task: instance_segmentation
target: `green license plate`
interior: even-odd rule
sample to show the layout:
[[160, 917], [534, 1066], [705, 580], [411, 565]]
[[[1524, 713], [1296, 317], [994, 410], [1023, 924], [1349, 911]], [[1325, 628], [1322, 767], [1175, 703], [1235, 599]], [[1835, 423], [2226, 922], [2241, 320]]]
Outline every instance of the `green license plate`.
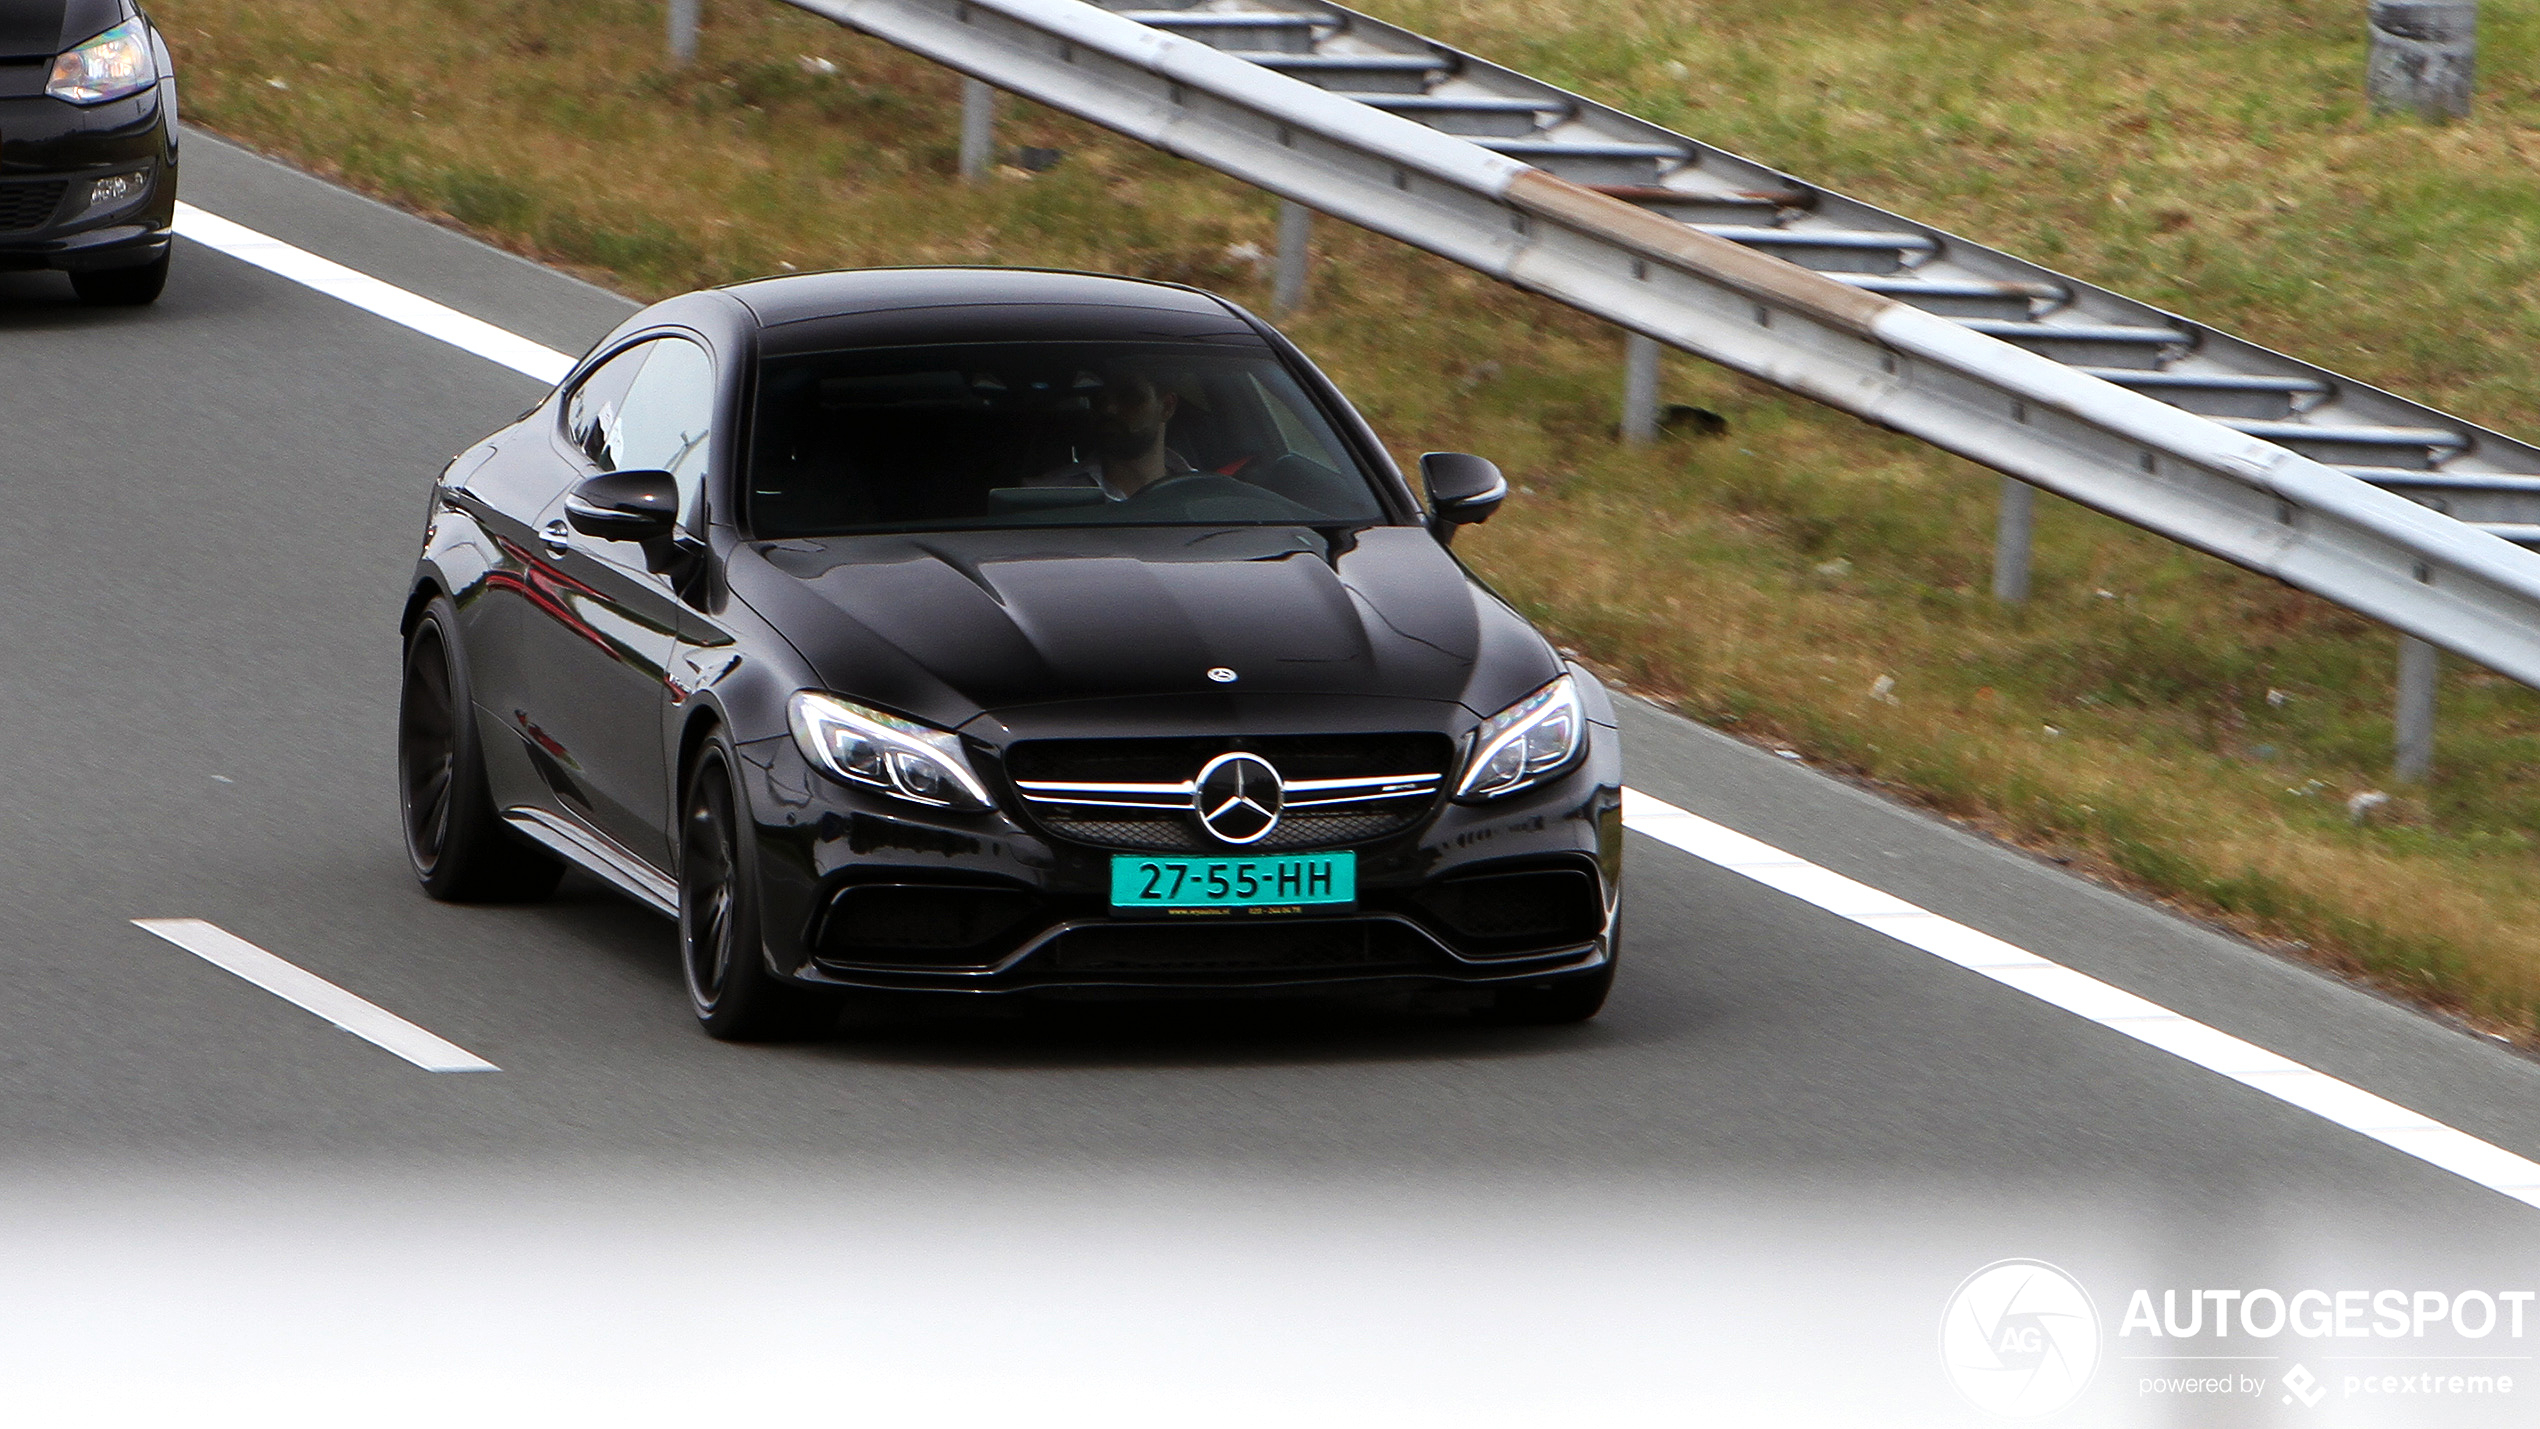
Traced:
[[1351, 904], [1355, 901], [1355, 853], [1340, 852], [1282, 857], [1246, 858], [1193, 858], [1121, 855], [1112, 857], [1111, 904], [1115, 909], [1185, 915], [1242, 912], [1264, 914]]

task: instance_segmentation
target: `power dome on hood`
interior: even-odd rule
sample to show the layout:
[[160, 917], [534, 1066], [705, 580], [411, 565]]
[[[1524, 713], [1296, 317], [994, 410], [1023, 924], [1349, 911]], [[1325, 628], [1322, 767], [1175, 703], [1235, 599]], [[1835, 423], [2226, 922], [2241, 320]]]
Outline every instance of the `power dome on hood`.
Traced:
[[[734, 571], [736, 591], [789, 633], [829, 680], [863, 699], [950, 727], [979, 713], [1060, 702], [1202, 695], [1224, 703], [1268, 697], [1380, 697], [1493, 710], [1559, 674], [1559, 660], [1524, 620], [1481, 588], [1418, 526], [1378, 526], [1341, 534], [1272, 527], [1207, 530], [1156, 528], [1061, 532], [991, 531], [771, 543]], [[1235, 682], [1211, 683], [1208, 670], [1231, 669]]]

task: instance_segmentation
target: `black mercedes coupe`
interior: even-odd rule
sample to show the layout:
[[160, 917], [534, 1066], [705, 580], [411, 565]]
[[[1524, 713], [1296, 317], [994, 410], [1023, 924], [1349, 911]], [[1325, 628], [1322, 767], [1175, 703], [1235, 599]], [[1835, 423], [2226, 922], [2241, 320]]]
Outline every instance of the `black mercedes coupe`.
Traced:
[[64, 270], [83, 301], [104, 305], [146, 305], [162, 293], [169, 269], [178, 159], [175, 76], [166, 44], [133, 0], [0, 0], [0, 269]]
[[1607, 694], [1450, 556], [1454, 528], [1490, 516], [1507, 487], [1490, 463], [1454, 453], [1424, 456], [1425, 507], [1364, 421], [1290, 342], [1243, 310], [1197, 289], [1114, 277], [1011, 269], [893, 269], [790, 276], [690, 294], [645, 309], [592, 350], [548, 399], [441, 472], [403, 621], [405, 653], [398, 750], [405, 837], [415, 875], [435, 898], [494, 900], [541, 896], [573, 864], [674, 919], [694, 1012], [716, 1037], [758, 1039], [810, 1030], [847, 990], [1109, 997], [1458, 989], [1480, 1015], [1533, 1024], [1584, 1020], [1602, 1006], [1615, 971], [1621, 845], [1619, 743]]

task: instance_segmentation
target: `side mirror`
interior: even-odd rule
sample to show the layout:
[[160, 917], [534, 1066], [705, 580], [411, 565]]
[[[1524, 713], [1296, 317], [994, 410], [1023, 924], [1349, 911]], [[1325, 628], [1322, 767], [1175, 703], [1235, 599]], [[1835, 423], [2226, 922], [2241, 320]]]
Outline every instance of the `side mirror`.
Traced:
[[1479, 523], [1491, 517], [1510, 491], [1505, 477], [1494, 464], [1480, 457], [1459, 453], [1439, 452], [1424, 454], [1419, 461], [1433, 509], [1433, 526], [1443, 540], [1455, 526]]
[[580, 482], [566, 498], [565, 515], [572, 528], [584, 534], [609, 540], [643, 542], [670, 537], [677, 521], [679, 496], [676, 480], [669, 472], [658, 470], [629, 470], [603, 474]]

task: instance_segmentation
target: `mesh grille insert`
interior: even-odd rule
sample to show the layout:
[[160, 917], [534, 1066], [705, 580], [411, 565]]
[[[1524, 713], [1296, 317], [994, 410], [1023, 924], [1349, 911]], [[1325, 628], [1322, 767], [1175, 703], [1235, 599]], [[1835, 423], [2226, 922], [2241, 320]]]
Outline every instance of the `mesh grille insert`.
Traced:
[[55, 180], [39, 182], [0, 183], [0, 232], [18, 232], [38, 228], [48, 222], [59, 207], [67, 186], [67, 181]]

